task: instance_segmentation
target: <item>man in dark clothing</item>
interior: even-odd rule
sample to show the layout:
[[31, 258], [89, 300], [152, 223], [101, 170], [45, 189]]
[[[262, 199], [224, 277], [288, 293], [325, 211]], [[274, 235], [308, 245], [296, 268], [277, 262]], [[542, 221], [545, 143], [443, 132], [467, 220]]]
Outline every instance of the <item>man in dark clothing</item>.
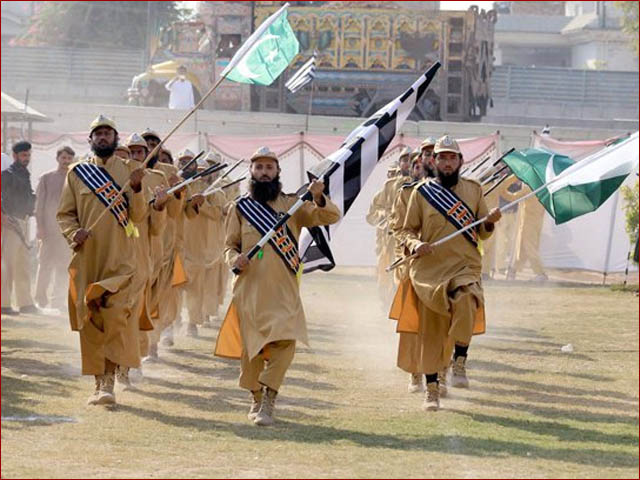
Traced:
[[[30, 260], [30, 246], [27, 231], [28, 218], [34, 214], [35, 196], [31, 186], [30, 173], [27, 168], [31, 157], [31, 143], [24, 141], [20, 141], [13, 146], [13, 164], [1, 174], [1, 189], [2, 229], [3, 233], [2, 246], [2, 269], [1, 288], [2, 314], [38, 313], [31, 295]], [[11, 301], [13, 292], [20, 312], [12, 309]]]

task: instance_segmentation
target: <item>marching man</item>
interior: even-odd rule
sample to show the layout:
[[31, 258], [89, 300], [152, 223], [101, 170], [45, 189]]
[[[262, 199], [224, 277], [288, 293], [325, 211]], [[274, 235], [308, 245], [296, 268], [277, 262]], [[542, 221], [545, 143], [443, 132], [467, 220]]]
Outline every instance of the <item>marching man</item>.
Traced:
[[301, 267], [297, 247], [301, 228], [332, 224], [340, 219], [339, 208], [323, 195], [324, 183], [318, 180], [311, 182], [309, 189], [313, 196], [313, 203], [306, 202], [253, 260], [249, 261], [246, 254], [260, 239], [297, 200], [297, 196], [281, 193], [279, 158], [266, 147], [262, 147], [251, 158], [249, 193], [235, 200], [226, 220], [225, 260], [228, 266], [240, 272], [233, 280], [233, 298], [218, 338], [216, 355], [241, 358], [240, 386], [250, 391], [252, 400], [249, 417], [257, 425], [272, 425], [275, 400], [287, 370], [294, 357], [296, 340], [308, 344], [305, 317], [299, 292], [298, 275]]
[[[423, 405], [424, 410], [438, 410], [440, 406], [439, 376], [449, 365], [452, 349], [455, 348], [452, 369], [452, 387], [468, 387], [465, 364], [469, 345], [473, 333], [484, 333], [485, 325], [483, 292], [481, 282], [481, 255], [478, 249], [478, 241], [489, 237], [501, 215], [499, 208], [493, 209], [479, 228], [469, 230], [436, 247], [431, 244], [488, 214], [480, 183], [458, 177], [463, 158], [457, 142], [446, 135], [437, 141], [432, 155], [437, 177], [420, 185], [411, 192], [402, 233], [408, 251], [419, 256], [410, 263], [409, 275], [416, 298], [417, 319], [413, 331], [417, 336], [417, 372], [425, 374], [427, 391]], [[402, 325], [408, 323], [400, 316], [398, 331], [403, 331]]]
[[[144, 170], [128, 165], [114, 154], [118, 143], [118, 133], [114, 121], [100, 114], [90, 125], [89, 143], [93, 154], [87, 161], [70, 165], [57, 213], [57, 220], [63, 235], [73, 249], [69, 272], [69, 316], [72, 330], [79, 332], [83, 375], [95, 375], [95, 390], [87, 402], [92, 405], [115, 403], [114, 386], [116, 367], [137, 368], [140, 364], [138, 322], [134, 310], [138, 295], [134, 282], [137, 267], [136, 248], [137, 223], [143, 221], [149, 213], [142, 185]], [[124, 194], [117, 199], [117, 192], [127, 184]], [[110, 210], [96, 223], [106, 207]]]

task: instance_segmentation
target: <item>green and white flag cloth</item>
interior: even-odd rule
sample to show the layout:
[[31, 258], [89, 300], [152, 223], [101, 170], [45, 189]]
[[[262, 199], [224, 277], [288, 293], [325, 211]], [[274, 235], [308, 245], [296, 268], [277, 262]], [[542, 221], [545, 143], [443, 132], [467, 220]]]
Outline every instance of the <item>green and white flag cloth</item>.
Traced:
[[287, 19], [288, 2], [276, 12], [266, 19], [238, 50], [222, 73], [227, 79], [242, 83], [265, 85], [271, 85], [287, 67], [299, 51], [299, 43]]
[[638, 168], [638, 131], [628, 138], [610, 146], [578, 162], [574, 162], [568, 157], [543, 149], [528, 149], [512, 152], [503, 159], [516, 176], [530, 187], [548, 212], [555, 220], [555, 224], [561, 224], [581, 215], [594, 211], [608, 199], [620, 186], [628, 175]]

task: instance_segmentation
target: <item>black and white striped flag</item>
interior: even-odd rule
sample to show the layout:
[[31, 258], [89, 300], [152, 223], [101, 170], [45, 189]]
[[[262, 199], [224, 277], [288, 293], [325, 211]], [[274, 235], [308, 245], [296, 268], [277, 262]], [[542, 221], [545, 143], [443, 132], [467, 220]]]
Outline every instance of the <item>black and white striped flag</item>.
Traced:
[[295, 93], [315, 78], [316, 60], [316, 53], [315, 51], [308, 61], [303, 64], [300, 68], [285, 84], [286, 88], [292, 93]]
[[[330, 175], [324, 181], [331, 199], [339, 206], [343, 219], [378, 162], [409, 115], [429, 86], [441, 64], [437, 61], [401, 95], [387, 104], [349, 134], [339, 149], [317, 165], [308, 173], [310, 177], [318, 177], [332, 166]], [[330, 248], [330, 240], [335, 229], [339, 227], [340, 222], [328, 227], [317, 227], [301, 232], [299, 243], [305, 273], [319, 269], [327, 271], [333, 268], [335, 264]]]

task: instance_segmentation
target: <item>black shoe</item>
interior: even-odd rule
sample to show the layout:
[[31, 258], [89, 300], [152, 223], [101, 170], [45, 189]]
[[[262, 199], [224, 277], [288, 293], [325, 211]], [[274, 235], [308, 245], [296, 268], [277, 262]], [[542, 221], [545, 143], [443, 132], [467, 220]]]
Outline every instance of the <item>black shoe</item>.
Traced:
[[15, 310], [10, 307], [1, 307], [1, 314], [4, 315], [12, 315], [17, 316], [21, 313]]
[[20, 313], [29, 314], [34, 314], [38, 315], [43, 313], [42, 312], [39, 308], [32, 304], [33, 305], [23, 306], [25, 307], [20, 307]]

